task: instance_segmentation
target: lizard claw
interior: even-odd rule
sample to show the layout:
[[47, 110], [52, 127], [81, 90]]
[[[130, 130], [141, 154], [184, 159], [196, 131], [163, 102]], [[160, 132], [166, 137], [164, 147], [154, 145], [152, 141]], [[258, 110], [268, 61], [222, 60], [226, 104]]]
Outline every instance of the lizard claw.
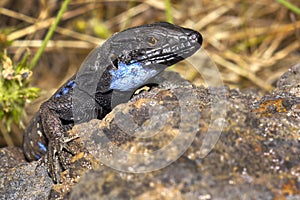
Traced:
[[46, 162], [48, 166], [48, 172], [51, 177], [56, 184], [58, 182], [59, 172], [60, 174], [59, 167], [59, 163], [57, 161], [56, 157], [56, 153], [57, 153], [59, 148], [57, 146], [57, 142], [53, 141], [50, 141], [48, 145], [48, 149], [46, 158]]

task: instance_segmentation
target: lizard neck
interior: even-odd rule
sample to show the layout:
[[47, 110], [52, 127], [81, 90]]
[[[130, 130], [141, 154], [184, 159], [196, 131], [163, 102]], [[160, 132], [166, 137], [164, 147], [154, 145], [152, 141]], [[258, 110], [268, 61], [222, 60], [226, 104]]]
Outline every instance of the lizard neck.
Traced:
[[107, 40], [103, 45], [99, 47], [94, 49], [87, 57], [80, 68], [76, 76], [75, 80], [77, 84], [77, 88], [80, 90], [84, 91], [88, 94], [92, 96], [96, 95], [97, 89], [97, 88], [101, 90], [103, 92], [107, 92], [110, 84], [110, 80], [103, 76], [107, 75], [107, 70], [109, 70], [112, 66], [110, 59], [111, 53], [110, 40]]

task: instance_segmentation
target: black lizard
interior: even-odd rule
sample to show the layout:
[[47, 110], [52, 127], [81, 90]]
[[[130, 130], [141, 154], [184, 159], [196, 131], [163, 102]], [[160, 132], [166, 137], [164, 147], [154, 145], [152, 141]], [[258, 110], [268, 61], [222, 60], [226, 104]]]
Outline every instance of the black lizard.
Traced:
[[177, 26], [164, 22], [160, 22], [147, 25], [138, 26], [115, 34], [110, 38], [101, 46], [92, 51], [83, 63], [78, 73], [73, 76], [47, 101], [42, 104], [38, 112], [33, 118], [27, 128], [24, 135], [24, 152], [28, 160], [36, 160], [47, 154], [46, 160], [48, 167], [48, 171], [53, 180], [57, 183], [57, 176], [58, 172], [57, 159], [64, 169], [66, 169], [66, 161], [63, 156], [62, 149], [69, 151], [66, 139], [66, 132], [72, 128], [74, 124], [87, 121], [94, 118], [102, 119], [115, 106], [120, 103], [128, 101], [135, 90], [144, 85], [153, 82], [153, 78], [155, 77], [167, 67], [176, 63], [195, 53], [200, 47], [202, 43], [202, 35], [196, 31]]

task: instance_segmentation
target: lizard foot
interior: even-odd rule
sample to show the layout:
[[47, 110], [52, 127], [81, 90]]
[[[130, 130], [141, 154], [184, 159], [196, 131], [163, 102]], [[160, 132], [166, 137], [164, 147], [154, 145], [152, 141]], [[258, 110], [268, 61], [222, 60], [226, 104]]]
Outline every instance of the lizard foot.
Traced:
[[61, 171], [67, 169], [68, 163], [63, 151], [64, 150], [73, 155], [77, 154], [76, 153], [75, 151], [71, 149], [67, 142], [69, 142], [79, 137], [73, 137], [71, 138], [58, 138], [49, 142], [48, 145], [48, 149], [46, 158], [46, 162], [48, 166], [48, 172], [51, 177], [56, 184], [59, 180], [59, 176]]

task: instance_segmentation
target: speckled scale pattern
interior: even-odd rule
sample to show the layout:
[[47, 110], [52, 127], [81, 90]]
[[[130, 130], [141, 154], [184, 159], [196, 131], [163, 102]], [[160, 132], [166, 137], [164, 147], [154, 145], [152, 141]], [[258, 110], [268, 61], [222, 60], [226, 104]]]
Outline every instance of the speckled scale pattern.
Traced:
[[24, 148], [28, 151], [24, 151], [25, 155], [28, 159], [33, 160], [39, 159], [44, 155], [46, 154], [47, 148], [47, 140], [44, 134], [44, 132], [40, 115], [37, 113], [33, 118], [30, 123], [27, 127], [26, 132], [26, 137], [24, 137]]

